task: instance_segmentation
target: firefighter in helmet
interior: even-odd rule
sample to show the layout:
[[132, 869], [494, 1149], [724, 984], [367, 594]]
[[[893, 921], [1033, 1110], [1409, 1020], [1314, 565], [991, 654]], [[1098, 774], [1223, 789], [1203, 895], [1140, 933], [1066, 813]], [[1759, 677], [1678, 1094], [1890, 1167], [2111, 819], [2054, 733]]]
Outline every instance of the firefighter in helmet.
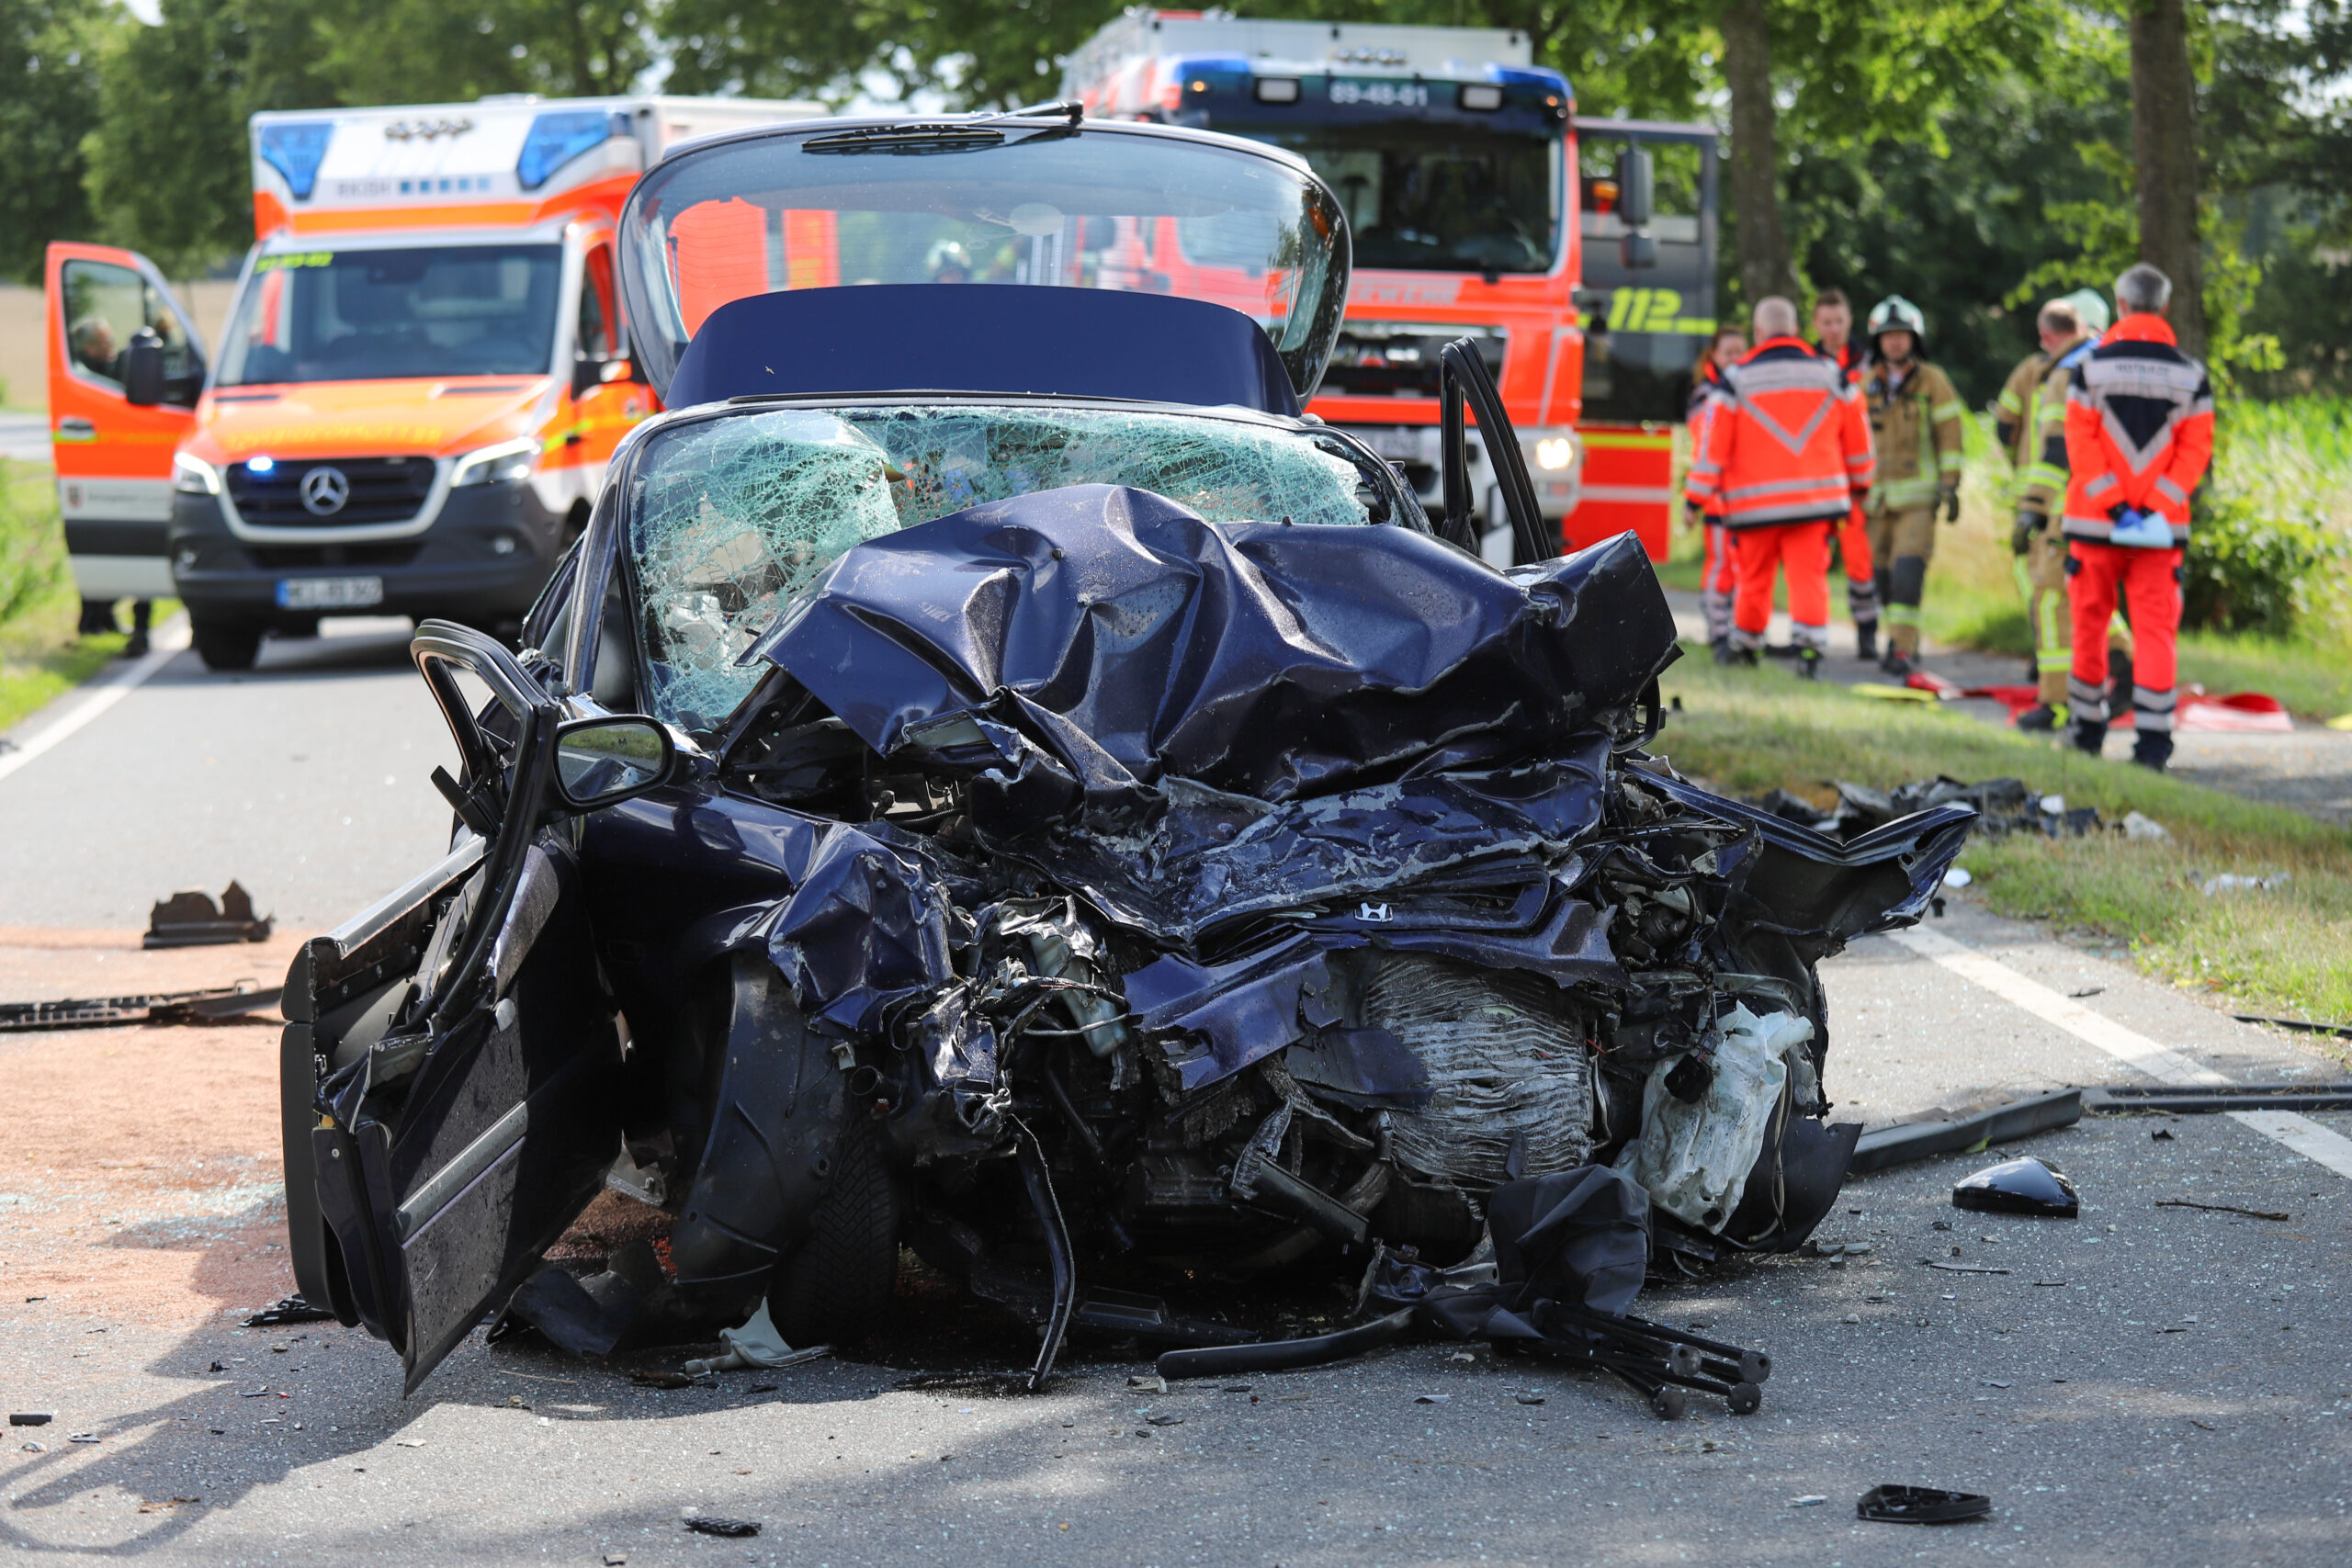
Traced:
[[1880, 665], [1889, 674], [1907, 676], [1917, 658], [1925, 575], [1934, 549], [1937, 519], [1958, 521], [1964, 406], [1945, 372], [1922, 357], [1927, 327], [1921, 310], [1901, 296], [1891, 296], [1873, 308], [1866, 322], [1873, 355], [1863, 385], [1877, 460], [1876, 477], [1868, 499], [1869, 541], [1888, 640]]

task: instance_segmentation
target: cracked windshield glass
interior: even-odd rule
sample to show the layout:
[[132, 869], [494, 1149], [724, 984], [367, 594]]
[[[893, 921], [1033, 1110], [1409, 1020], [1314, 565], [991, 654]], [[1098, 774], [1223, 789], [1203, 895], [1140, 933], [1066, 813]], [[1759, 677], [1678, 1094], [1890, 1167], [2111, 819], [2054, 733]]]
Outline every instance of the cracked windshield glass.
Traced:
[[649, 437], [629, 536], [656, 715], [689, 728], [708, 728], [734, 708], [763, 671], [735, 662], [794, 595], [852, 546], [983, 502], [1075, 484], [1128, 485], [1170, 498], [1213, 522], [1281, 519], [1297, 524], [1359, 525], [1383, 520], [1385, 510], [1350, 459], [1305, 434], [1247, 422], [1156, 412], [996, 406], [890, 406], [835, 412], [782, 408], [702, 421]]

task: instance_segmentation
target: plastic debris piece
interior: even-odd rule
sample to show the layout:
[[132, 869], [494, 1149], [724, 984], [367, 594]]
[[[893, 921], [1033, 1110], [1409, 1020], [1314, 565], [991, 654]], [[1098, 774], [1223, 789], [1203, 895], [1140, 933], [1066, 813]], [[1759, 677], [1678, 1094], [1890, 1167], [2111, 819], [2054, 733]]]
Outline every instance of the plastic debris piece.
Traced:
[[2076, 1218], [2080, 1209], [2079, 1194], [2068, 1177], [2044, 1160], [2028, 1156], [2001, 1163], [1973, 1174], [1955, 1185], [1952, 1197], [1954, 1206], [1962, 1210], [2043, 1217]]
[[2230, 1213], [2256, 1219], [2276, 1222], [2286, 1222], [2291, 1219], [2291, 1213], [2285, 1212], [2256, 1211], [2228, 1204], [2211, 1203], [2186, 1200], [2157, 1200], [2154, 1206], [2161, 1208], [2182, 1208]]
[[8, 1424], [13, 1427], [37, 1427], [48, 1425], [54, 1419], [53, 1412], [12, 1412], [8, 1417]]
[[1516, 1402], [1521, 1405], [1539, 1406], [1546, 1404], [1546, 1396], [1533, 1393], [1521, 1393], [1515, 1396]]
[[1129, 1376], [1127, 1382], [1128, 1389], [1161, 1393], [1168, 1392], [1165, 1379], [1156, 1374]]
[[1858, 1142], [1848, 1169], [1861, 1174], [1945, 1153], [1972, 1151], [1992, 1144], [2009, 1142], [2076, 1122], [2082, 1113], [2083, 1097], [2080, 1089], [2064, 1089], [1987, 1108], [1969, 1107], [1928, 1120], [1898, 1123], [1865, 1133]]
[[267, 941], [272, 931], [272, 916], [255, 917], [250, 895], [233, 879], [224, 891], [218, 905], [202, 890], [182, 891], [156, 903], [151, 910], [151, 924], [141, 942], [146, 949]]
[[796, 1349], [786, 1341], [773, 1321], [764, 1298], [752, 1317], [740, 1327], [722, 1329], [719, 1337], [728, 1348], [719, 1357], [684, 1361], [682, 1371], [689, 1379], [723, 1371], [749, 1368], [775, 1369], [831, 1355], [831, 1346], [818, 1346]]
[[2121, 823], [2121, 829], [2126, 840], [2154, 841], [2170, 840], [2171, 834], [2162, 824], [2134, 809], [2126, 814]]
[[2290, 873], [2279, 873], [2260, 876], [2233, 874], [2224, 874], [2207, 878], [2199, 884], [2200, 892], [2209, 897], [2228, 891], [2270, 891], [2286, 885], [2292, 879]]
[[30, 1453], [40, 1453], [47, 1451], [46, 1445], [38, 1441], [28, 1441], [20, 1445], [20, 1451]]
[[1857, 1512], [1860, 1519], [1906, 1524], [1944, 1524], [1987, 1517], [1993, 1509], [1989, 1496], [1932, 1488], [1895, 1484], [1877, 1485], [1858, 1500]]
[[717, 1537], [735, 1539], [752, 1537], [760, 1533], [761, 1526], [758, 1522], [709, 1516], [693, 1516], [683, 1521], [689, 1531]]
[[271, 1306], [258, 1311], [242, 1320], [242, 1325], [247, 1327], [275, 1326], [328, 1320], [334, 1317], [332, 1310], [313, 1305], [298, 1293], [284, 1297]]
[[96, 1433], [78, 1433], [71, 1435], [68, 1441], [78, 1444], [98, 1444], [104, 1439]]
[[421, 1448], [426, 1445], [426, 1439], [421, 1438], [395, 1438], [395, 1446], [409, 1448]]
[[1801, 1053], [1815, 1032], [1811, 1021], [1781, 1010], [1759, 1016], [1738, 1003], [1718, 1021], [1722, 1039], [1711, 1057], [1713, 1074], [1691, 1098], [1677, 1092], [1679, 1071], [1690, 1057], [1680, 1055], [1658, 1063], [1645, 1089], [1641, 1137], [1629, 1147], [1631, 1171], [1659, 1208], [1704, 1231], [1720, 1232], [1737, 1208], [1788, 1077], [1791, 1053]]
[[1416, 1396], [1416, 1403], [1423, 1404], [1435, 1404], [1448, 1402], [1451, 1396], [1447, 1394], [1439, 1394], [1425, 1393]]
[[1185, 1418], [1178, 1416], [1167, 1415], [1154, 1415], [1147, 1418], [1148, 1426], [1163, 1427], [1183, 1424]]
[[1805, 1495], [1790, 1499], [1789, 1506], [1792, 1507], [1807, 1507], [1824, 1505], [1828, 1500], [1825, 1495]]
[[1954, 866], [1948, 870], [1943, 880], [1943, 886], [1949, 888], [1962, 888], [1971, 885], [1973, 879], [1973, 874], [1964, 868]]
[[1919, 1260], [1924, 1265], [1942, 1271], [1969, 1274], [2006, 1275], [2012, 1271], [2007, 1268], [1981, 1266], [1950, 1263], [1925, 1258]]

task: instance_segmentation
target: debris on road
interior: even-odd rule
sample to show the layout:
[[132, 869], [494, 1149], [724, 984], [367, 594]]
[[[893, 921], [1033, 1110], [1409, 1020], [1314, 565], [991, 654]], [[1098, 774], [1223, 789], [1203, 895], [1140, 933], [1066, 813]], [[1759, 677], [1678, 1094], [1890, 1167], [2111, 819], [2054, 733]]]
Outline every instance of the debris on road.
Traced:
[[[1160, 1393], [1166, 1393], [1168, 1390], [1166, 1380], [1157, 1374], [1130, 1376], [1126, 1386], [1131, 1390]], [[1247, 1392], [1246, 1385], [1226, 1390], [1226, 1392]]]
[[281, 1003], [280, 987], [257, 988], [250, 985], [173, 993], [145, 994], [103, 998], [0, 1003], [0, 1033], [118, 1026], [141, 1023], [182, 1025], [234, 1022], [274, 1009]]
[[2352, 1038], [2352, 1024], [2286, 1019], [2261, 1015], [2232, 1014], [2233, 1018], [2238, 1021], [2266, 1025], [2299, 1032], [2323, 1033], [2342, 1038]]
[[2083, 1113], [2083, 1095], [2080, 1089], [2066, 1089], [1997, 1104], [1924, 1112], [1918, 1118], [1866, 1132], [1859, 1139], [1849, 1168], [1855, 1173], [1868, 1173], [1947, 1153], [1972, 1151], [2075, 1123]]
[[2122, 818], [2121, 829], [2125, 838], [2132, 840], [2156, 841], [2168, 840], [2171, 837], [2169, 831], [2160, 823], [2133, 809]]
[[2102, 818], [2095, 807], [2068, 808], [2062, 795], [2038, 795], [2019, 779], [2000, 778], [1972, 784], [1942, 775], [1883, 791], [1841, 780], [1833, 782], [1839, 800], [1835, 810], [1822, 810], [1779, 788], [1749, 803], [1763, 810], [1849, 842], [1915, 813], [1959, 804], [1978, 811], [1977, 832], [1995, 838], [2019, 832], [2049, 837], [2080, 836], [2103, 829]]
[[181, 891], [153, 906], [150, 927], [142, 940], [142, 946], [149, 950], [188, 946], [266, 942], [272, 932], [272, 917], [255, 917], [249, 893], [232, 879], [217, 904], [202, 890]]
[[1954, 1523], [1990, 1516], [1992, 1508], [1990, 1496], [1932, 1488], [1886, 1483], [1874, 1488], [1857, 1501], [1858, 1518], [1870, 1521], [1928, 1525]]
[[50, 1424], [53, 1419], [53, 1412], [12, 1412], [8, 1417], [8, 1425], [12, 1427], [39, 1427]]
[[754, 1314], [741, 1326], [721, 1330], [720, 1338], [727, 1348], [720, 1356], [706, 1359], [688, 1359], [681, 1370], [691, 1378], [724, 1371], [753, 1368], [769, 1371], [830, 1356], [832, 1347], [824, 1345], [796, 1348], [788, 1344], [773, 1322], [768, 1303], [763, 1299]]
[[2058, 1168], [2037, 1157], [2026, 1156], [1984, 1168], [1962, 1179], [1953, 1189], [1952, 1204], [1962, 1210], [2041, 1217], [2077, 1217], [2080, 1208], [2079, 1194], [2071, 1180]]
[[1942, 1271], [1969, 1274], [2005, 1275], [2011, 1273], [2009, 1268], [1951, 1263], [1924, 1258], [1918, 1261], [1927, 1267]]
[[2352, 1111], [2352, 1083], [2282, 1084], [2194, 1086], [2131, 1086], [2085, 1090], [2085, 1111], [2100, 1114], [2137, 1114], [2153, 1112], [2172, 1115], [2211, 1114], [2258, 1109], [2303, 1112]]
[[1794, 1507], [1805, 1507], [1820, 1506], [1826, 1504], [1828, 1498], [1824, 1495], [1804, 1495], [1791, 1499], [1788, 1506]]
[[2213, 1203], [2185, 1200], [2157, 1200], [2154, 1205], [2159, 1208], [2181, 1208], [2230, 1213], [2260, 1220], [2278, 1222], [2291, 1221], [2291, 1213], [2285, 1212], [2256, 1211], [2233, 1205]]
[[752, 1537], [759, 1534], [762, 1527], [758, 1522], [709, 1516], [694, 1515], [686, 1517], [683, 1523], [689, 1531], [716, 1537], [734, 1539]]
[[242, 1320], [242, 1325], [248, 1328], [284, 1325], [331, 1320], [334, 1315], [331, 1309], [311, 1304], [298, 1293], [284, 1297], [271, 1306], [255, 1312]]

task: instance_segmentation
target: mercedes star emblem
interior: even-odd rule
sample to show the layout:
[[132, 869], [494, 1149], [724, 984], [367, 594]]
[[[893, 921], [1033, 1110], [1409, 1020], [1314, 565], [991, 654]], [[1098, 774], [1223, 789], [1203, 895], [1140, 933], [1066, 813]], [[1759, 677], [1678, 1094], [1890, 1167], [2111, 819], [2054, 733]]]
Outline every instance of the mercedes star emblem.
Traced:
[[322, 466], [309, 470], [300, 482], [300, 492], [303, 504], [312, 514], [323, 517], [336, 513], [347, 503], [350, 492], [350, 482], [343, 471], [332, 466]]

